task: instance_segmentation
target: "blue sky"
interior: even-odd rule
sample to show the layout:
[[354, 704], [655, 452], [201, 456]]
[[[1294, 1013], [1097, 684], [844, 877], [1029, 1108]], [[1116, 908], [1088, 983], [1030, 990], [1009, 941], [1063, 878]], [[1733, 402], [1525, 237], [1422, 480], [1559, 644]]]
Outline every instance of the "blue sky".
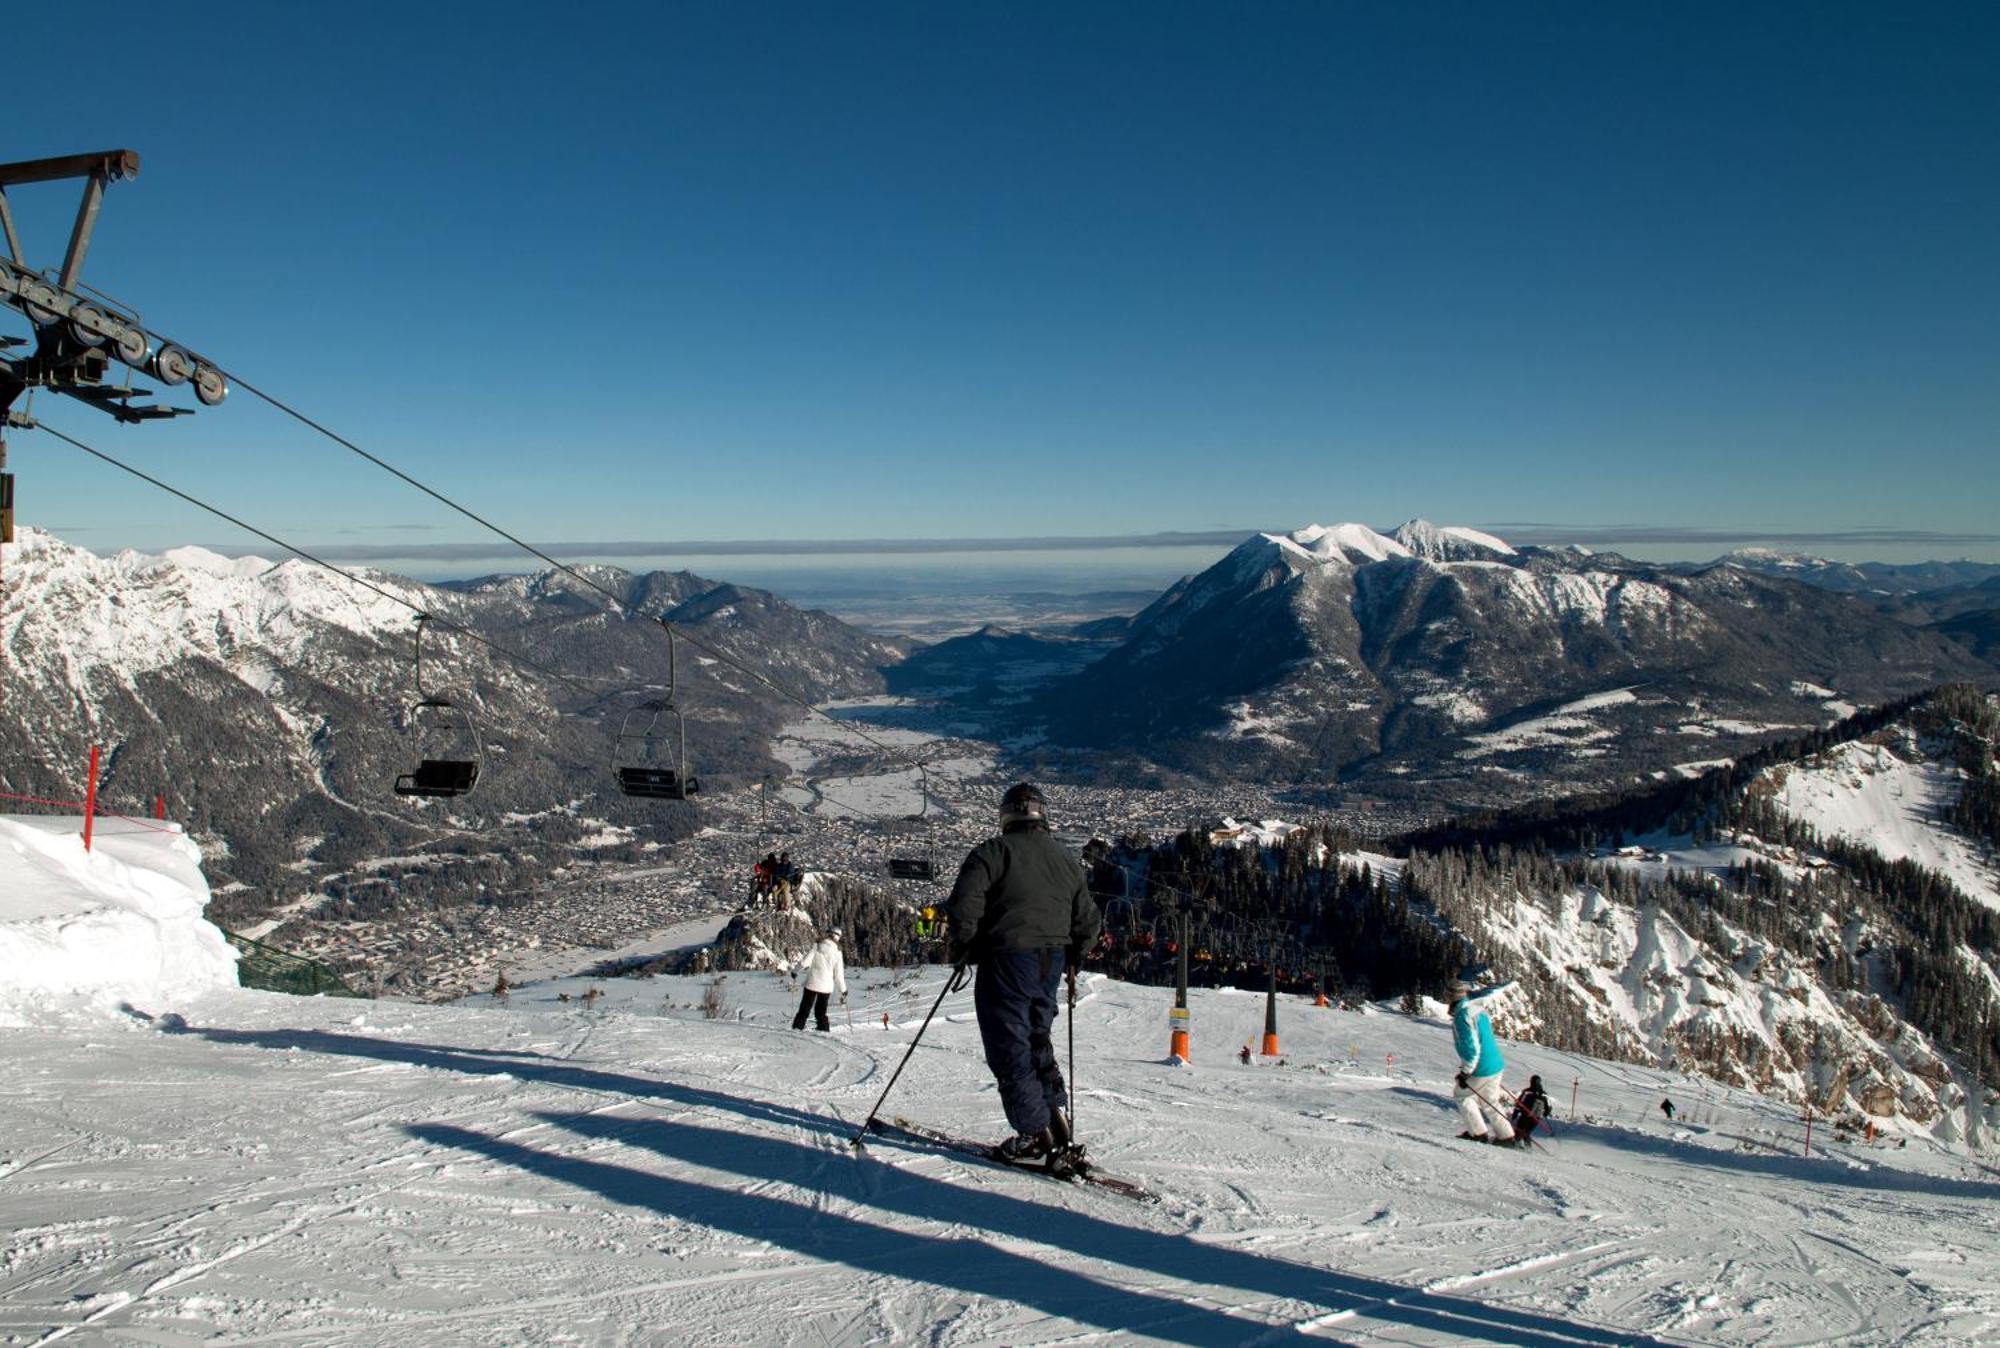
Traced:
[[[1509, 531], [1648, 529], [1647, 555], [1704, 556], [1767, 535], [1842, 557], [2000, 556], [2000, 79], [2000, 8], [1988, 5], [352, 5], [113, 6], [86, 20], [40, 5], [11, 16], [4, 160], [130, 145], [145, 166], [109, 196], [84, 279], [140, 307], [147, 321], [536, 541], [1104, 536], [1430, 518]], [[125, 430], [86, 408], [42, 401], [50, 422], [302, 544], [410, 548], [472, 541], [476, 529], [243, 395], [181, 423]], [[234, 532], [41, 436], [11, 437], [22, 519], [94, 548], [238, 541]], [[71, 187], [12, 192], [32, 262], [55, 263], [75, 204]]]

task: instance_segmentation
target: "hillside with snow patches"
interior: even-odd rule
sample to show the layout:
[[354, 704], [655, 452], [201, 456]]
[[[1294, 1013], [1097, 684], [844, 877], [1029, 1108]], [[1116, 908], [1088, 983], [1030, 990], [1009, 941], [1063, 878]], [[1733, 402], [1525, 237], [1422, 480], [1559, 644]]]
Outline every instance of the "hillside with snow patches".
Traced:
[[[1509, 1044], [1510, 1085], [1539, 1072], [1558, 1104], [1543, 1147], [1525, 1153], [1456, 1140], [1442, 1008], [1341, 1011], [1283, 999], [1283, 1060], [1236, 1061], [1235, 1049], [1263, 1028], [1261, 996], [1196, 992], [1192, 1068], [1163, 1064], [1168, 993], [1091, 977], [1076, 1012], [1076, 1124], [1101, 1164], [1160, 1193], [1153, 1206], [882, 1138], [857, 1151], [848, 1142], [939, 992], [941, 973], [856, 970], [832, 1035], [791, 1032], [792, 989], [780, 974], [728, 975], [718, 1019], [702, 1018], [702, 980], [551, 980], [448, 1007], [280, 996], [227, 987], [227, 953], [197, 917], [206, 894], [184, 840], [166, 830], [120, 837], [85, 855], [74, 832], [48, 820], [0, 819], [0, 936], [11, 958], [0, 964], [0, 1026], [11, 1070], [0, 1138], [0, 1342], [384, 1344], [721, 1342], [770, 1344], [1339, 1343], [1597, 1345], [1641, 1343], [1981, 1343], [2000, 1333], [2000, 1177], [1980, 1154], [1921, 1135], [1807, 1137], [1794, 1109], [1683, 1076]], [[951, 1130], [992, 1136], [1001, 1126], [965, 992], [948, 995], [888, 1106]]]
[[[1551, 1033], [1558, 1018], [1584, 1022], [1621, 1057], [1692, 1073], [1812, 1108], [1832, 1125], [1864, 1132], [1871, 1128], [1987, 1149], [1996, 1145], [2000, 1099], [1903, 1018], [1893, 1001], [1874, 993], [1843, 992], [1823, 984], [1817, 962], [1712, 916], [1698, 934], [1659, 905], [1617, 901], [1600, 884], [1503, 891], [1461, 919], [1461, 927], [1497, 965], [1545, 995], [1517, 997], [1496, 1016], [1506, 1033], [1525, 1039], [1574, 1041], [1577, 1032]], [[1631, 867], [1700, 873], [1763, 856], [1756, 847], [1696, 846], [1684, 840], [1662, 840]]]
[[[901, 649], [761, 592], [672, 572], [638, 576], [601, 566], [586, 575], [630, 606], [553, 573], [433, 586], [370, 570], [359, 573], [374, 591], [300, 561], [224, 558], [198, 548], [99, 557], [37, 529], [23, 529], [0, 558], [0, 655], [8, 672], [7, 717], [0, 720], [0, 794], [72, 801], [82, 798], [89, 745], [105, 746], [102, 788], [107, 809], [143, 816], [161, 795], [204, 851], [230, 919], [240, 924], [343, 894], [383, 902], [375, 860], [428, 854], [425, 897], [464, 902], [483, 892], [531, 887], [554, 861], [668, 843], [693, 827], [686, 808], [655, 801], [636, 805], [618, 792], [610, 768], [626, 712], [668, 682], [667, 647], [653, 618], [670, 615], [683, 632], [810, 699], [874, 690]], [[674, 675], [686, 704], [701, 708], [688, 733], [697, 776], [721, 786], [769, 769], [768, 745], [786, 719], [786, 701], [708, 656], [682, 650]], [[422, 757], [484, 759], [478, 791], [453, 801], [411, 801], [391, 789]], [[421, 690], [416, 659], [417, 613], [435, 616], [424, 640]], [[453, 711], [417, 715], [423, 697], [445, 697]]]

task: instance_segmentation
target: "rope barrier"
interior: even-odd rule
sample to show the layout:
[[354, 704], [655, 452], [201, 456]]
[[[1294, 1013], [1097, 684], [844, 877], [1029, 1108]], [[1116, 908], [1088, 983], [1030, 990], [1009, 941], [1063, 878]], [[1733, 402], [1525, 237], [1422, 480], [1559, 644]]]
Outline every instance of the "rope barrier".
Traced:
[[0, 799], [21, 801], [56, 806], [81, 808], [87, 803], [82, 800], [60, 800], [8, 793], [0, 793]]

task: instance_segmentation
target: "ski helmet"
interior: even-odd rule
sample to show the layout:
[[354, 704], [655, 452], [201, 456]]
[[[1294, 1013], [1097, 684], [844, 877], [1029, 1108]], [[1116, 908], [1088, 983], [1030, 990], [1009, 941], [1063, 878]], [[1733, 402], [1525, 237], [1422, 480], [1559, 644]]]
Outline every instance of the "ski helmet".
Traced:
[[1047, 802], [1042, 792], [1032, 784], [1020, 783], [1009, 788], [1003, 797], [1000, 806], [1000, 820], [1003, 826], [1028, 822], [1047, 823]]

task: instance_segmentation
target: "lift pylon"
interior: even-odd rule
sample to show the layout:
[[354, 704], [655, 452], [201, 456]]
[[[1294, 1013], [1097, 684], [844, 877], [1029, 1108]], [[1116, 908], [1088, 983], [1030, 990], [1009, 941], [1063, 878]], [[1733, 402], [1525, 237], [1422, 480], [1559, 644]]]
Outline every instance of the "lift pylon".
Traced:
[[[108, 184], [138, 176], [140, 156], [127, 148], [90, 153], [0, 164], [0, 229], [8, 252], [0, 261], [0, 302], [29, 320], [32, 337], [0, 336], [0, 417], [5, 417], [24, 393], [40, 387], [71, 397], [129, 424], [187, 415], [194, 409], [151, 404], [152, 391], [135, 386], [132, 375], [144, 372], [168, 386], [188, 383], [200, 404], [214, 406], [227, 398], [228, 384], [220, 369], [208, 360], [147, 330], [135, 309], [85, 285], [81, 275]], [[6, 193], [13, 186], [83, 178], [81, 198], [60, 268], [36, 270], [27, 260]], [[126, 368], [123, 380], [113, 381], [110, 367], [114, 361]]]

